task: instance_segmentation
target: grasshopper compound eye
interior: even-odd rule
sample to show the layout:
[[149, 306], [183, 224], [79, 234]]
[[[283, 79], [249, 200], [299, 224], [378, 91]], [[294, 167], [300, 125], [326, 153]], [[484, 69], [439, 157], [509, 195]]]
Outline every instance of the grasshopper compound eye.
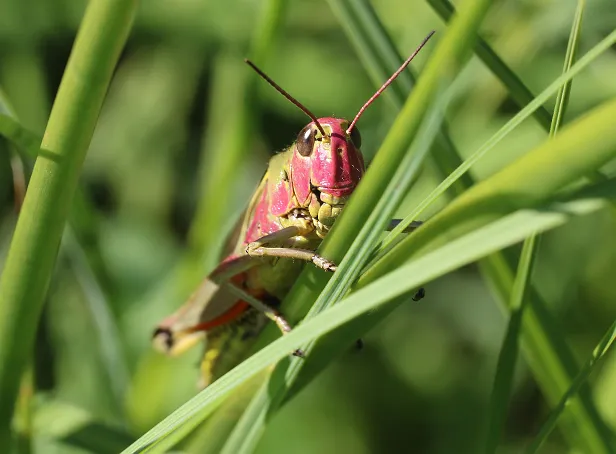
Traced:
[[312, 125], [308, 125], [302, 129], [298, 135], [296, 144], [298, 152], [303, 156], [306, 157], [310, 156], [313, 150], [315, 139], [315, 130], [310, 126]]

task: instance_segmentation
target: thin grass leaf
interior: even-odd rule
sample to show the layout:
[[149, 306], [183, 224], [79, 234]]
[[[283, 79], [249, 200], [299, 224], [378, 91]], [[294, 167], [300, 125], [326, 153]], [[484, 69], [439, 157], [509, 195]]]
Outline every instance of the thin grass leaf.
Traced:
[[[130, 385], [130, 375], [122, 342], [122, 336], [110, 307], [107, 297], [90, 265], [87, 253], [78, 241], [75, 231], [69, 226], [64, 233], [63, 246], [61, 250], [68, 257], [74, 274], [85, 295], [85, 302], [96, 330], [100, 352], [100, 359], [105, 371], [118, 407], [122, 406], [125, 394]], [[117, 409], [121, 415], [121, 408]]]
[[[509, 94], [519, 107], [526, 106], [536, 98], [530, 90], [504, 62], [485, 40], [479, 35], [475, 45], [475, 53], [491, 71], [503, 84], [507, 89]], [[427, 0], [427, 2], [434, 10], [445, 22], [449, 22], [456, 13], [455, 6], [448, 0]], [[532, 114], [539, 124], [548, 132], [551, 124], [551, 115], [545, 107], [539, 106]]]
[[587, 53], [574, 65], [555, 80], [532, 101], [502, 127], [476, 151], [462, 163], [450, 174], [393, 230], [383, 242], [381, 250], [388, 248], [398, 235], [416, 219], [420, 218], [421, 214], [452, 186], [456, 181], [493, 148], [508, 134], [523, 122], [558, 90], [584, 69], [598, 57], [616, 43], [616, 30], [601, 41]]
[[38, 157], [0, 281], [0, 446], [10, 446], [10, 424], [17, 392], [22, 373], [31, 355], [35, 332], [73, 194], [77, 185], [79, 171], [89, 144], [112, 73], [131, 26], [137, 1], [123, 1], [94, 0], [88, 6], [60, 87], [41, 147], [49, 152], [49, 156]]
[[554, 428], [559, 418], [573, 397], [577, 394], [596, 366], [601, 361], [616, 339], [616, 320], [608, 330], [595, 348], [591, 357], [583, 366], [569, 388], [555, 407], [551, 411], [546, 421], [538, 434], [526, 450], [527, 454], [534, 454], [539, 450]]
[[[533, 94], [511, 69], [506, 64], [483, 38], [479, 36], [475, 48], [475, 53], [492, 72], [503, 84], [507, 89], [509, 95], [519, 107], [525, 106], [535, 98]], [[430, 5], [434, 10], [444, 21], [448, 22], [455, 13], [455, 7], [447, 0], [427, 0]], [[550, 132], [553, 120], [553, 118], [545, 107], [542, 106], [532, 113], [538, 123], [548, 132]], [[597, 171], [589, 175], [594, 181], [606, 178], [601, 172]]]
[[[576, 9], [563, 64], [563, 74], [571, 69], [575, 61], [577, 52], [579, 45], [583, 15], [586, 4], [586, 0], [578, 0], [578, 5]], [[557, 95], [556, 101], [549, 132], [550, 137], [553, 137], [561, 127], [563, 123], [569, 99], [572, 83], [572, 79], [562, 86]]]
[[[490, 402], [487, 435], [485, 447], [486, 454], [496, 451], [506, 422], [509, 400], [512, 392], [515, 367], [517, 361], [519, 340], [521, 336], [522, 316], [526, 305], [530, 299], [531, 277], [534, 264], [536, 260], [538, 246], [540, 242], [540, 236], [533, 234], [524, 241], [517, 273], [511, 294], [510, 310], [511, 314], [504, 340], [499, 356]], [[567, 72], [573, 64], [580, 34], [583, 13], [585, 6], [585, 0], [580, 0], [574, 17], [564, 61], [563, 73]], [[550, 137], [554, 136], [562, 124], [571, 87], [571, 80], [560, 88], [557, 95], [557, 100], [550, 128]]]
[[487, 435], [484, 452], [487, 454], [496, 452], [505, 424], [510, 396], [513, 385], [514, 373], [518, 355], [518, 346], [524, 309], [528, 301], [529, 285], [531, 275], [537, 252], [536, 245], [537, 236], [534, 234], [525, 240], [522, 250], [518, 270], [511, 295], [511, 314], [507, 329], [500, 352], [490, 400], [490, 406], [488, 412], [488, 424]]
[[418, 286], [492, 252], [516, 243], [535, 231], [543, 231], [563, 224], [573, 216], [591, 213], [607, 206], [604, 197], [616, 197], [616, 180], [609, 180], [571, 196], [569, 200], [543, 206], [541, 210], [521, 210], [477, 229], [403, 266], [346, 298], [342, 303], [330, 308], [299, 326], [286, 336], [278, 339], [230, 371], [162, 421], [122, 452], [126, 454], [141, 452], [163, 452], [159, 444], [186, 424], [194, 425], [199, 423], [202, 414], [216, 405], [239, 386], [301, 345], [312, 340]]

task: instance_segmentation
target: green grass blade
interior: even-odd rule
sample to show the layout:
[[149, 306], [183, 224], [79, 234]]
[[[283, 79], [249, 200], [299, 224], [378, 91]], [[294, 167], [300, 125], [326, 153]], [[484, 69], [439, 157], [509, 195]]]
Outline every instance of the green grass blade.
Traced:
[[537, 236], [533, 234], [525, 240], [520, 258], [518, 270], [511, 295], [511, 314], [507, 329], [500, 352], [490, 400], [490, 405], [488, 413], [488, 422], [487, 437], [484, 452], [487, 454], [496, 452], [506, 420], [509, 399], [513, 385], [514, 372], [518, 354], [518, 344], [521, 328], [524, 309], [528, 301], [529, 283], [537, 250], [536, 246]]
[[426, 282], [473, 261], [489, 253], [514, 244], [536, 231], [540, 232], [563, 224], [573, 216], [591, 213], [607, 206], [604, 197], [616, 197], [616, 180], [610, 180], [599, 185], [591, 192], [587, 190], [570, 197], [570, 201], [542, 206], [540, 210], [522, 210], [483, 226], [397, 269], [385, 277], [352, 294], [342, 302], [317, 315], [299, 326], [286, 336], [280, 338], [261, 350], [212, 384], [153, 428], [125, 450], [124, 454], [139, 452], [161, 452], [158, 444], [186, 424], [197, 425], [204, 410], [218, 403], [245, 382], [301, 345], [326, 333], [357, 317]]
[[[540, 203], [571, 182], [580, 179], [583, 174], [599, 168], [616, 155], [616, 134], [610, 116], [616, 112], [616, 100], [603, 104], [574, 122], [563, 133], [523, 156], [504, 169], [470, 189], [456, 199], [442, 211], [428, 221], [412, 235], [408, 235], [363, 276], [360, 282], [367, 283], [387, 270], [393, 269], [405, 262], [412, 256], [427, 250], [443, 239], [442, 235], [456, 236], [486, 222], [491, 218], [498, 217], [524, 206]], [[546, 167], [547, 162], [553, 163], [553, 167]], [[579, 153], [580, 149], [589, 150], [585, 153]]]
[[[499, 356], [490, 402], [486, 446], [485, 450], [486, 454], [496, 451], [504, 429], [507, 416], [508, 404], [513, 386], [514, 373], [518, 355], [518, 346], [521, 335], [522, 317], [526, 305], [530, 299], [531, 279], [532, 271], [537, 254], [537, 249], [540, 242], [540, 236], [534, 234], [525, 240], [523, 245], [517, 274], [513, 284], [510, 307], [511, 313], [503, 344]], [[580, 0], [574, 18], [566, 52], [563, 72], [566, 73], [574, 63], [580, 33], [585, 1]], [[550, 128], [550, 137], [553, 137], [562, 124], [571, 87], [571, 80], [560, 88], [557, 96], [557, 100]]]
[[[584, 9], [586, 5], [586, 0], [578, 0], [578, 5], [575, 13], [566, 51], [563, 67], [563, 74], [571, 69], [575, 61], [576, 55], [578, 48]], [[572, 80], [564, 84], [558, 92], [549, 132], [551, 138], [555, 135], [563, 123], [572, 85]]]
[[[105, 367], [110, 382], [118, 403], [123, 400], [129, 381], [129, 375], [119, 329], [100, 282], [107, 281], [108, 274], [98, 249], [93, 247], [94, 240], [91, 234], [94, 209], [89, 204], [81, 188], [77, 188], [75, 194], [68, 227], [65, 232], [63, 245], [61, 251], [65, 253], [72, 264], [75, 276], [86, 296], [85, 302], [90, 312], [94, 323], [97, 328], [101, 360]], [[0, 98], [0, 110], [6, 111], [8, 115], [0, 114], [0, 135], [12, 142], [18, 152], [24, 168], [40, 154], [44, 155], [46, 151], [40, 149], [41, 138], [21, 125], [13, 116], [12, 109], [3, 107], [7, 100]], [[88, 239], [89, 247], [83, 247], [79, 236]]]
[[[536, 379], [550, 403], [556, 404], [570, 384], [578, 369], [577, 363], [554, 318], [547, 309], [547, 304], [536, 290], [531, 290], [531, 301], [523, 321], [523, 351]], [[337, 0], [329, 2], [335, 13], [334, 5], [338, 5], [342, 25], [370, 73], [375, 71], [371, 66], [381, 64], [385, 67], [376, 69], [385, 72], [394, 70], [401, 60], [391, 40], [380, 25], [360, 28], [356, 27], [355, 33], [351, 33], [346, 25], [355, 22], [342, 20], [345, 16], [352, 17], [351, 13], [354, 9], [368, 11], [357, 15], [373, 22], [379, 21], [366, 1], [352, 1]], [[578, 397], [565, 412], [565, 417], [561, 419], [566, 437], [572, 439], [581, 434], [586, 440], [608, 439], [603, 435], [607, 430], [595, 407], [588, 388], [583, 386]], [[497, 300], [505, 311], [510, 310], [507, 306], [512, 288], [517, 258], [506, 252], [492, 254], [479, 262], [480, 269], [489, 286], [496, 292]], [[459, 155], [446, 135], [441, 134], [437, 139], [439, 151], [433, 158], [437, 169], [444, 179], [462, 163]], [[454, 194], [460, 195], [476, 184], [470, 173], [465, 173], [451, 187]], [[312, 368], [310, 362], [302, 375], [303, 383], [307, 383], [320, 369], [317, 364]], [[389, 45], [389, 51], [373, 56], [375, 46], [363, 44], [378, 41], [382, 47]], [[323, 346], [324, 352], [315, 352], [316, 357], [328, 352], [334, 357], [336, 349], [341, 348], [333, 343]], [[411, 78], [411, 71], [406, 71], [399, 77], [400, 85], [408, 89], [411, 85], [402, 82]], [[392, 90], [388, 92], [394, 98], [397, 106], [402, 104], [406, 93], [399, 97], [399, 91]], [[349, 333], [348, 341], [354, 341], [353, 336], [361, 335], [362, 331], [350, 326], [346, 329]], [[532, 100], [532, 95], [518, 102], [523, 105]], [[307, 369], [313, 369], [312, 374], [306, 374]], [[374, 82], [377, 87], [380, 83], [378, 78]], [[369, 54], [370, 58], [364, 58], [363, 53]], [[398, 56], [392, 60], [388, 55]], [[300, 388], [296, 386], [293, 392]]]
[[551, 83], [547, 88], [502, 127], [476, 151], [463, 162], [438, 185], [388, 236], [383, 242], [381, 249], [386, 249], [407, 226], [414, 220], [420, 218], [421, 214], [443, 194], [464, 174], [486, 154], [491, 150], [508, 134], [523, 122], [547, 100], [562, 87], [603, 53], [616, 43], [616, 30], [601, 41], [574, 65]]
[[555, 407], [551, 411], [546, 421], [537, 435], [526, 451], [529, 454], [535, 454], [541, 447], [554, 428], [560, 416], [570, 402], [573, 396], [577, 393], [593, 371], [595, 367], [603, 358], [612, 345], [616, 337], [616, 321], [615, 321], [595, 348], [591, 357], [583, 366], [569, 388]]
[[[533, 153], [529, 153], [499, 173], [470, 189], [428, 222], [419, 230], [402, 241], [376, 264], [360, 281], [369, 282], [383, 273], [402, 264], [412, 256], [433, 247], [430, 243], [438, 244], [440, 235], [455, 236], [475, 228], [493, 218], [516, 209], [518, 203], [531, 204], [540, 201], [570, 182], [580, 178], [583, 173], [598, 169], [601, 165], [614, 156], [616, 149], [613, 143], [607, 143], [594, 135], [600, 131], [610, 131], [610, 114], [616, 107], [616, 102], [611, 102], [604, 105], [597, 111], [580, 119], [575, 122], [576, 127], [570, 127], [555, 139], [547, 142]], [[608, 443], [599, 427], [595, 426], [592, 414], [584, 415], [581, 410], [577, 414], [583, 442], [592, 447], [592, 451], [609, 452]], [[579, 159], [579, 149], [587, 149], [589, 139], [594, 136], [595, 155]], [[536, 173], [545, 163], [548, 156], [559, 157], [554, 162], [549, 172]], [[569, 379], [560, 373], [558, 387], [566, 389], [569, 385]], [[616, 140], [614, 132], [611, 132], [612, 140]], [[523, 179], [518, 180], [520, 175], [524, 175]], [[593, 119], [601, 119], [597, 123]]]
[[0, 282], [0, 445], [8, 446], [10, 442], [10, 423], [20, 378], [31, 354], [35, 332], [47, 288], [78, 176], [114, 68], [129, 31], [137, 2], [123, 1], [94, 0], [89, 4], [66, 69], [50, 118], [41, 148], [49, 152], [49, 156], [40, 156], [37, 160]]
[[[503, 61], [498, 55], [487, 43], [483, 38], [478, 37], [475, 47], [475, 53], [492, 72], [507, 88], [509, 94], [514, 101], [521, 107], [525, 106], [536, 98], [533, 94], [517, 76]], [[429, 4], [434, 10], [444, 21], [449, 22], [456, 12], [454, 7], [449, 0], [427, 0]], [[551, 115], [542, 105], [538, 109], [533, 112], [533, 116], [546, 131], [549, 131], [551, 123]]]

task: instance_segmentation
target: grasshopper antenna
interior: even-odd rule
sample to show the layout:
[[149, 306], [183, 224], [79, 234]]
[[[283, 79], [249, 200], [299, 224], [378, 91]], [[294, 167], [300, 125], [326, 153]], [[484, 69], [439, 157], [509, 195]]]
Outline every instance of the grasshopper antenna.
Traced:
[[248, 59], [244, 59], [245, 63], [246, 63], [253, 69], [265, 80], [272, 86], [280, 93], [309, 116], [316, 125], [318, 129], [321, 133], [324, 138], [328, 137], [327, 136], [323, 128], [318, 121], [316, 116], [302, 104], [294, 98], [277, 84], [261, 70], [252, 62]]
[[433, 29], [428, 35], [415, 50], [399, 68], [376, 92], [361, 108], [358, 112], [350, 125], [346, 131], [346, 134], [349, 136], [356, 123], [366, 109], [375, 99], [379, 97], [384, 90], [394, 81], [401, 72], [405, 69], [433, 35], [435, 32]]

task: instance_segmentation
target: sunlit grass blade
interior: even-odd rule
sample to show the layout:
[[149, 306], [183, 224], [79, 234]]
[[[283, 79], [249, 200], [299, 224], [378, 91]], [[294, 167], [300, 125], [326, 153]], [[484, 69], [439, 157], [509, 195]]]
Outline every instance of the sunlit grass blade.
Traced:
[[434, 203], [438, 198], [487, 153], [491, 150], [508, 134], [524, 121], [564, 85], [579, 73], [616, 42], [616, 30], [605, 38], [581, 58], [578, 62], [556, 79], [540, 94], [502, 127], [476, 151], [463, 162], [451, 173], [391, 232], [383, 242], [382, 249], [386, 249], [397, 236], [416, 219], [420, 218], [425, 209]]
[[0, 282], [0, 446], [10, 446], [10, 423], [21, 375], [31, 355], [35, 332], [63, 230], [79, 175], [79, 170], [85, 156], [112, 73], [131, 26], [136, 5], [135, 1], [112, 1], [94, 0], [88, 6], [60, 87], [41, 147], [50, 153], [37, 159]]
[[564, 394], [556, 406], [551, 411], [546, 421], [541, 428], [540, 432], [535, 438], [526, 451], [529, 454], [534, 454], [539, 450], [550, 434], [555, 427], [558, 420], [564, 410], [571, 400], [579, 391], [594, 369], [597, 364], [601, 361], [616, 339], [616, 321], [615, 321], [595, 348], [591, 357], [582, 367], [569, 388]]
[[279, 338], [216, 381], [153, 428], [125, 450], [125, 454], [140, 452], [163, 452], [159, 444], [186, 424], [195, 425], [201, 420], [203, 412], [214, 406], [245, 382], [301, 345], [326, 333], [357, 317], [426, 282], [478, 259], [485, 255], [520, 241], [535, 231], [540, 232], [563, 224], [573, 216], [591, 213], [607, 206], [604, 197], [616, 198], [616, 181], [611, 180], [595, 186], [592, 191], [586, 190], [571, 196], [569, 200], [543, 206], [537, 210], [521, 210], [483, 226], [411, 262], [405, 264], [389, 274], [345, 298], [343, 302], [328, 309], [302, 324], [286, 336]]

